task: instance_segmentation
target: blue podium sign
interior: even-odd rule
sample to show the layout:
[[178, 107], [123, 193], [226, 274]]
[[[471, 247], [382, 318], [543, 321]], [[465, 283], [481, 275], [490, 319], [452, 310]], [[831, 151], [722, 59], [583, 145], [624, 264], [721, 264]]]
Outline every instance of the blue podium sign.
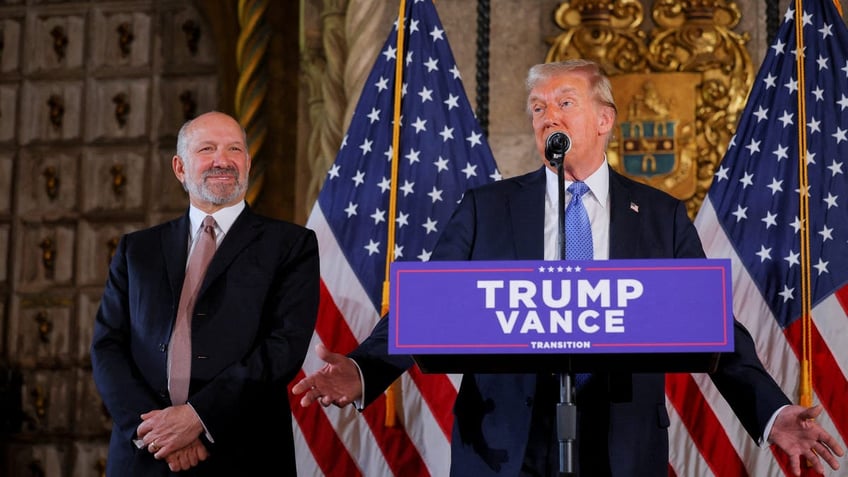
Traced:
[[396, 262], [391, 265], [389, 354], [500, 354], [687, 353], [733, 351], [733, 321], [730, 259], [668, 259], [659, 260]]

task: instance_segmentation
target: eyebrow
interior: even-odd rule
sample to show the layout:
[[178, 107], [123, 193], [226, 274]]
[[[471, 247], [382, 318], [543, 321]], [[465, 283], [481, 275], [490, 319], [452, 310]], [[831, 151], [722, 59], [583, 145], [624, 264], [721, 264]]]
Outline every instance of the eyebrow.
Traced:
[[[570, 93], [573, 93], [577, 91], [577, 88], [570, 86], [563, 86], [556, 90], [554, 93], [555, 96], [559, 96]], [[535, 100], [539, 99], [543, 96], [536, 94], [531, 94], [527, 100], [531, 102]]]
[[[204, 145], [216, 145], [221, 144], [217, 140], [211, 139], [207, 139], [205, 140], [201, 140], [197, 142], [197, 146]], [[243, 140], [232, 141], [223, 143], [224, 146], [229, 146], [236, 145], [245, 146], [246, 144]]]

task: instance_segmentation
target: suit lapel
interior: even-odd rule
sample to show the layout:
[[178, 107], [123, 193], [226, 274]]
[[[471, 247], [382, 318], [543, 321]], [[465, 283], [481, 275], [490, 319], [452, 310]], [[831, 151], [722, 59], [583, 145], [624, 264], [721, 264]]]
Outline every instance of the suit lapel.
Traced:
[[515, 192], [509, 195], [508, 200], [515, 246], [516, 259], [521, 260], [544, 259], [544, 232], [546, 179], [544, 166], [535, 173], [527, 175]]
[[162, 249], [165, 259], [167, 278], [175, 301], [174, 306], [175, 311], [180, 298], [187, 262], [190, 221], [188, 213], [179, 218], [169, 223], [164, 227], [161, 235]]
[[246, 207], [238, 217], [217, 249], [207, 270], [203, 283], [198, 294], [202, 295], [211, 283], [222, 274], [243, 250], [261, 234], [264, 224]]
[[640, 245], [639, 240], [640, 234], [636, 233], [639, 227], [639, 210], [640, 204], [632, 197], [628, 186], [621, 180], [621, 176], [610, 167], [610, 244], [609, 259], [616, 259], [637, 258]]

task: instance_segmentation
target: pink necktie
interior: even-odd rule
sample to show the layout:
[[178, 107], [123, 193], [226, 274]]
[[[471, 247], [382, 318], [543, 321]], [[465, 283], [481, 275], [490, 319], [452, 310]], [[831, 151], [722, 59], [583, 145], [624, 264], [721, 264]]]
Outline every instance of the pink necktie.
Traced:
[[168, 384], [171, 400], [173, 405], [183, 404], [187, 401], [191, 371], [191, 318], [199, 289], [208, 266], [216, 249], [215, 226], [215, 219], [211, 216], [205, 216], [201, 230], [197, 238], [197, 243], [190, 257], [180, 297], [177, 317], [169, 345], [169, 380]]

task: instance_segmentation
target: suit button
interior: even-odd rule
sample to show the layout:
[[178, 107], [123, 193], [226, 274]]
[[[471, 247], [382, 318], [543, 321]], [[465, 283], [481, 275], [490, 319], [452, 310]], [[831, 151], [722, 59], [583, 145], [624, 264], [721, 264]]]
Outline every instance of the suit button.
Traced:
[[164, 352], [166, 351], [166, 347], [164, 343], [160, 343], [159, 346], [159, 350], [160, 352]]
[[525, 404], [527, 407], [531, 407], [533, 404], [533, 398], [531, 397], [527, 397], [525, 400]]
[[168, 394], [165, 392], [160, 391], [159, 393], [159, 397], [163, 399], [168, 398]]

